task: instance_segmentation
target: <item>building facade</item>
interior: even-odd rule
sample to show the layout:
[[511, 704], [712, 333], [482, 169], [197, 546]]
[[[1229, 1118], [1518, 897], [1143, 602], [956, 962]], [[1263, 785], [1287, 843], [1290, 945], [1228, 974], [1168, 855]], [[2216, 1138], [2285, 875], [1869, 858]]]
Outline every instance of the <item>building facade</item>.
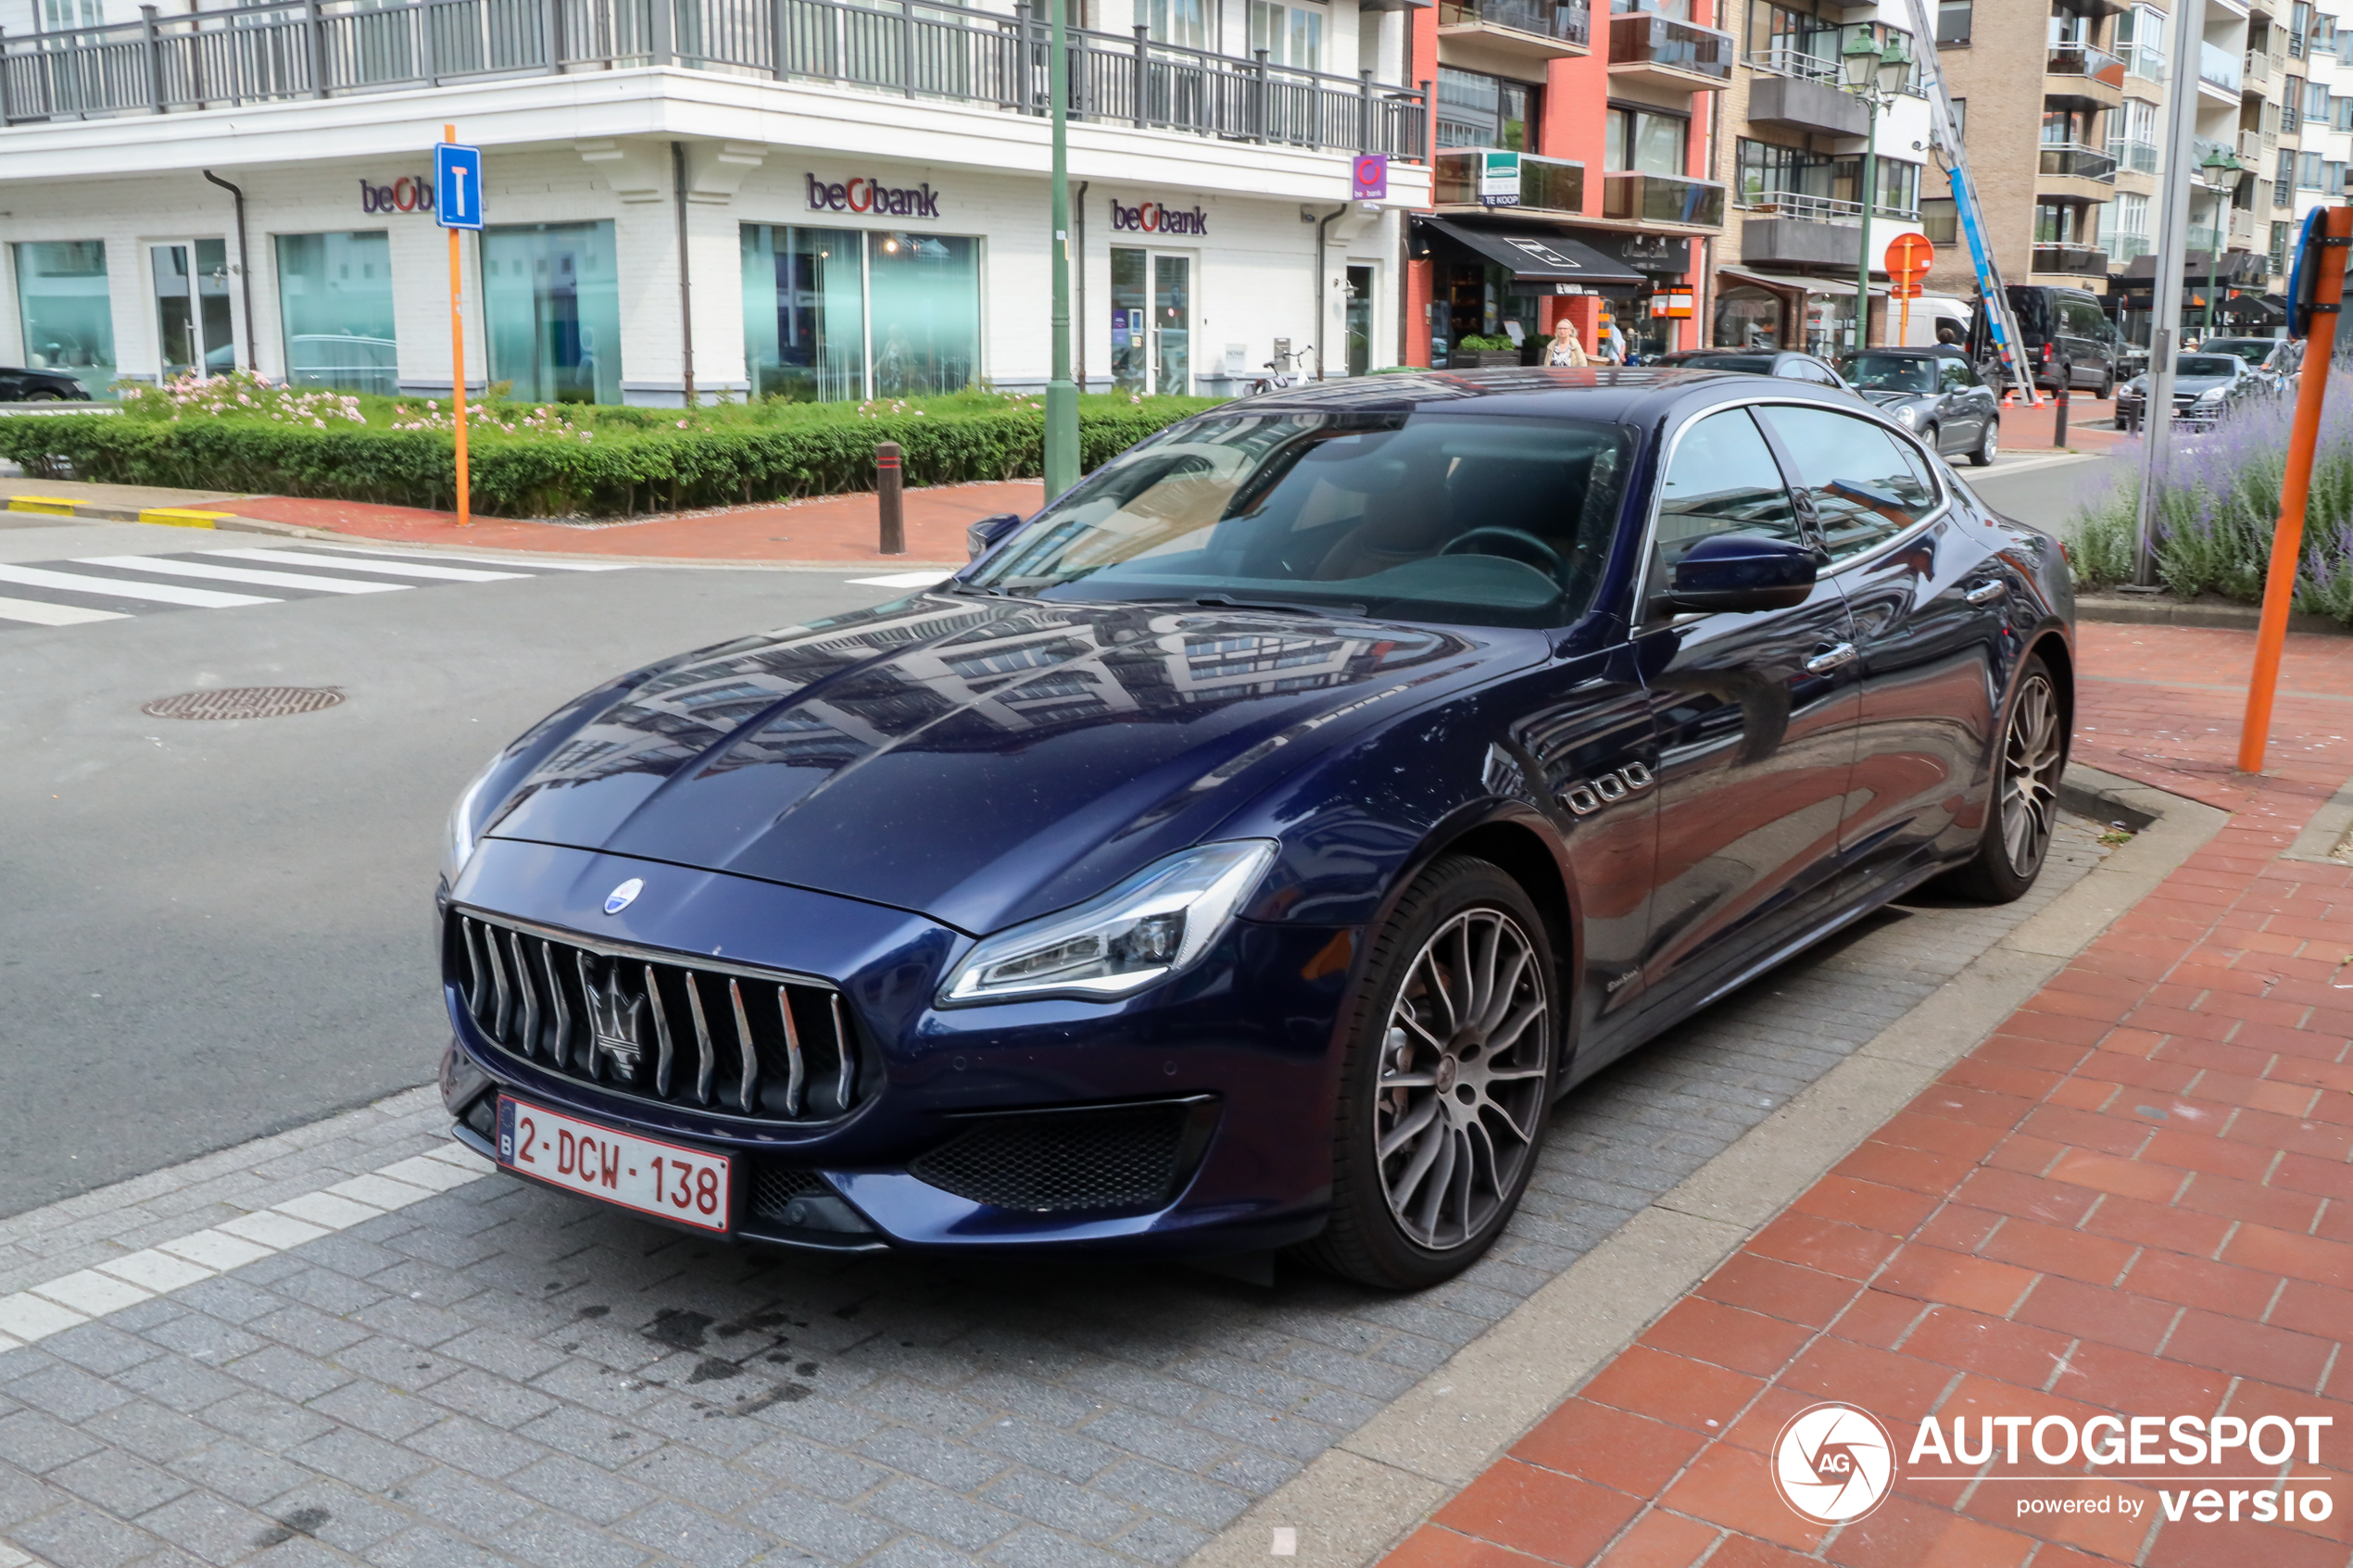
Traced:
[[[233, 369], [349, 391], [446, 395], [453, 383], [447, 243], [433, 219], [432, 149], [447, 124], [484, 150], [484, 232], [465, 242], [459, 286], [470, 384], [509, 383], [518, 398], [674, 406], [693, 395], [846, 400], [1043, 383], [1049, 370], [1049, 142], [1045, 28], [1027, 9], [869, 7], [828, 0], [324, 0], [113, 19], [87, 0], [0, 0], [12, 7], [0, 45], [0, 360], [68, 368], [90, 385]], [[1410, 22], [1374, 0], [1099, 0], [1072, 38], [1071, 177], [1076, 367], [1089, 388], [1151, 395], [1224, 391], [1287, 347], [1337, 375], [1399, 361], [1404, 213], [1429, 202], [1428, 97], [1403, 84]], [[1353, 159], [1360, 151], [1390, 154], [1385, 200], [1352, 200]]]

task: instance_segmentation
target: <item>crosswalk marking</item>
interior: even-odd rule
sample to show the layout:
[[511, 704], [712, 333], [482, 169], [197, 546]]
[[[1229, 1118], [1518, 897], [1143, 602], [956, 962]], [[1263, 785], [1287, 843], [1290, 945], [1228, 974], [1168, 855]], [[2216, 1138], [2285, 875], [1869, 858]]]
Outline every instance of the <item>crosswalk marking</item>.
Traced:
[[121, 612], [0, 596], [0, 619], [48, 626], [58, 626], [128, 618]]
[[[534, 558], [529, 564], [531, 571], [604, 571], [629, 570], [627, 565], [621, 563], [596, 563]], [[371, 556], [403, 555], [404, 552], [347, 545], [321, 543], [309, 547], [338, 553]], [[512, 567], [522, 564], [510, 559], [446, 554], [435, 550], [434, 559], [465, 561], [480, 565], [501, 567]]]
[[473, 583], [517, 580], [529, 576], [528, 572], [468, 569], [389, 560], [347, 561], [323, 558], [316, 552], [261, 548], [241, 548], [206, 552], [209, 556], [277, 564], [296, 565], [317, 570], [346, 570], [432, 580]]
[[42, 568], [0, 564], [0, 583], [80, 593], [101, 597], [146, 601], [209, 608], [219, 608], [283, 602], [271, 597], [170, 584], [132, 583], [122, 580], [49, 571]]
[[406, 590], [409, 584], [360, 582], [308, 574], [213, 565], [161, 557], [120, 556], [76, 558], [76, 564], [100, 566], [136, 571], [230, 582], [260, 586], [300, 589], [334, 594], [371, 594]]

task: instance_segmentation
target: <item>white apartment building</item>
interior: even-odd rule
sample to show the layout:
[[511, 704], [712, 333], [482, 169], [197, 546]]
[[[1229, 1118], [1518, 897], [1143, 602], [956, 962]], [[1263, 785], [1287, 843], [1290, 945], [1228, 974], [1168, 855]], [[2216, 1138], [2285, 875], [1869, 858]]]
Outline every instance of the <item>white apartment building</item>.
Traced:
[[[510, 383], [517, 397], [675, 406], [688, 395], [847, 400], [1045, 382], [1050, 349], [1048, 45], [1038, 12], [993, 0], [981, 7], [817, 0], [300, 0], [165, 12], [119, 0], [0, 0], [0, 362], [66, 367], [90, 385], [247, 366], [272, 379], [382, 393], [446, 394], [453, 384], [448, 249], [433, 216], [433, 148], [447, 126], [484, 151], [484, 232], [463, 243], [461, 294], [469, 383]], [[1403, 211], [1429, 205], [1426, 94], [1399, 84], [1417, 0], [1088, 0], [1072, 35], [1071, 227], [1077, 367], [1091, 391], [1214, 392], [1272, 358], [1279, 339], [1339, 374], [1398, 362]], [[1390, 153], [1386, 200], [1351, 199], [1357, 153]]]

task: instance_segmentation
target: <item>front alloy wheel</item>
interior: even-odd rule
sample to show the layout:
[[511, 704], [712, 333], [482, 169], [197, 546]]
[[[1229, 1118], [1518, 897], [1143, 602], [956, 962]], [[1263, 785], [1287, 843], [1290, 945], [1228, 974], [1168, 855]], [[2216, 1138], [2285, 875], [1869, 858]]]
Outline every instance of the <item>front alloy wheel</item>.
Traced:
[[2005, 723], [2002, 746], [1994, 760], [1989, 814], [1976, 853], [1950, 877], [1953, 890], [1962, 896], [1992, 904], [2014, 901], [2032, 886], [2046, 859], [2055, 825], [2059, 784], [2066, 763], [2069, 739], [2059, 691], [2045, 659], [2039, 654], [2029, 659], [2016, 686]]
[[1333, 1210], [1327, 1232], [1303, 1249], [1310, 1261], [1346, 1277], [1386, 1288], [1419, 1288], [1453, 1276], [1481, 1255], [1502, 1231], [1532, 1174], [1547, 1122], [1560, 1026], [1554, 959], [1547, 926], [1518, 883], [1490, 862], [1448, 855], [1418, 877], [1375, 939], [1351, 1006], [1348, 1052], [1335, 1111]]

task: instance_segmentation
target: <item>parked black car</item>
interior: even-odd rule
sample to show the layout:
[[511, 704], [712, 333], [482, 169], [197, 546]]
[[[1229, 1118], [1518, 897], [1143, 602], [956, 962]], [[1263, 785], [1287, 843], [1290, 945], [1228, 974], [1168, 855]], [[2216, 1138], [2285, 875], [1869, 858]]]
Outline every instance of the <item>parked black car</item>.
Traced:
[[1887, 348], [1870, 350], [1849, 358], [1840, 366], [1854, 389], [1944, 456], [1966, 454], [1976, 466], [1990, 466], [1998, 451], [1999, 404], [1996, 395], [1959, 350], [1942, 348]]
[[17, 367], [0, 367], [0, 402], [90, 401], [90, 394], [73, 376], [61, 371]]
[[1658, 357], [1654, 364], [1764, 375], [1852, 390], [1831, 364], [1811, 354], [1791, 350], [1731, 350], [1722, 349], [1688, 350]]
[[2094, 389], [2102, 399], [2114, 395], [2126, 345], [2102, 308], [2098, 297], [2083, 290], [2045, 285], [2010, 285], [2006, 291], [2020, 333], [2022, 354], [2038, 387], [2055, 392], [2064, 383], [2076, 389]]

